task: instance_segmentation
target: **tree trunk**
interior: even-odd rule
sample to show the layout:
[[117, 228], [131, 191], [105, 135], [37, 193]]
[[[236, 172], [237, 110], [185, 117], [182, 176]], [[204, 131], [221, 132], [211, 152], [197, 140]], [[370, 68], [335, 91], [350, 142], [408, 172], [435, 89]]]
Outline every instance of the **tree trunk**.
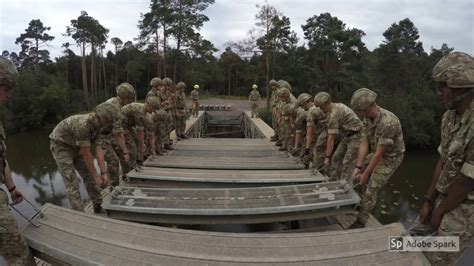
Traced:
[[106, 71], [104, 58], [103, 55], [103, 51], [101, 48], [101, 61], [102, 65], [103, 79], [103, 89], [105, 93], [106, 91], [108, 95], [107, 84]]
[[230, 97], [231, 91], [231, 66], [229, 63], [228, 70], [228, 81], [229, 79], [228, 84], [228, 94]]
[[91, 45], [91, 49], [90, 60], [91, 58], [90, 65], [90, 77], [91, 83], [90, 81], [91, 86], [92, 102], [94, 106], [96, 103], [96, 89], [95, 70], [95, 59], [94, 61], [95, 53], [95, 49], [94, 45]]
[[118, 71], [117, 56], [118, 48], [116, 45], [115, 52], [115, 87], [119, 86], [118, 85]]
[[269, 60], [270, 60], [269, 52], [267, 50], [266, 52], [266, 89], [266, 97], [267, 95], [266, 104], [267, 110], [270, 110], [270, 86], [268, 85], [269, 83], [269, 74], [270, 64]]
[[166, 28], [166, 24], [163, 22], [163, 55], [163, 77], [165, 77], [167, 76], [166, 67], [166, 59], [167, 61], [166, 52], [166, 45], [167, 35]]
[[156, 63], [157, 73], [157, 77], [161, 77], [161, 67], [160, 62], [159, 45], [159, 37], [158, 30], [156, 30]]
[[86, 67], [85, 54], [85, 43], [82, 43], [82, 51], [81, 64], [82, 76], [83, 90], [87, 108], [89, 109], [90, 107], [89, 97], [88, 88], [87, 71]]

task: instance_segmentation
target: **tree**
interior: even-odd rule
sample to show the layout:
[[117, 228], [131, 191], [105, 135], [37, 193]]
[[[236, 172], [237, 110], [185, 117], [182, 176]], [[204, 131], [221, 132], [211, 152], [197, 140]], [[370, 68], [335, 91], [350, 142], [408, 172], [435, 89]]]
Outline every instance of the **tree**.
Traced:
[[123, 43], [121, 39], [117, 37], [113, 37], [111, 40], [111, 41], [115, 48], [115, 87], [118, 86], [118, 71], [117, 58], [117, 54], [118, 50], [122, 48]]
[[[220, 57], [219, 62], [223, 68], [224, 76], [227, 77], [227, 95], [231, 95], [233, 71], [234, 69], [234, 73], [235, 77], [237, 77], [237, 67], [240, 62], [241, 62], [241, 58], [235, 53], [234, 53], [230, 47], [227, 47], [224, 53], [222, 53]], [[234, 89], [238, 85], [234, 83]], [[234, 78], [235, 82], [237, 78]]]
[[15, 43], [21, 45], [22, 49], [20, 53], [20, 57], [22, 61], [22, 67], [34, 66], [32, 67], [36, 70], [39, 63], [50, 63], [49, 54], [49, 50], [39, 48], [46, 46], [48, 41], [52, 41], [55, 37], [50, 35], [45, 31], [49, 31], [52, 28], [44, 26], [40, 19], [34, 19], [29, 22], [28, 28], [16, 39]]

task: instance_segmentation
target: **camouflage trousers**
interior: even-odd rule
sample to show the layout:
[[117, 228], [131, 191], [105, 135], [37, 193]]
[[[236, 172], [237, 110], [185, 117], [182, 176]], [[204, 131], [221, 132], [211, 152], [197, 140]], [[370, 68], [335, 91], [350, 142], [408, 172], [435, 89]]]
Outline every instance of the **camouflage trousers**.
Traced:
[[[323, 166], [324, 166], [325, 152], [327, 141], [327, 130], [325, 130], [320, 133], [321, 134], [314, 136], [317, 137], [315, 142], [312, 148], [312, 168], [319, 170], [322, 170]], [[327, 174], [329, 173], [324, 173]]]
[[32, 265], [37, 265], [34, 261], [33, 257], [26, 241], [18, 231], [17, 227], [16, 222], [12, 215], [10, 214], [8, 206], [8, 198], [7, 193], [0, 189], [0, 256], [3, 256], [9, 265], [15, 266]]
[[[469, 243], [474, 234], [474, 200], [469, 200], [467, 199], [458, 206], [458, 207], [445, 214], [442, 219], [440, 226], [438, 229], [437, 236], [459, 236], [460, 242], [460, 252], [424, 252], [429, 261], [434, 265], [454, 265], [460, 257], [465, 249], [469, 246]], [[441, 195], [436, 199], [435, 206], [437, 207], [444, 200], [445, 196]]]
[[186, 127], [186, 123], [187, 117], [186, 113], [184, 109], [178, 109], [178, 111], [176, 117], [176, 136], [179, 137], [185, 134]]
[[119, 179], [120, 173], [120, 163], [123, 167], [126, 163], [123, 159], [123, 155], [121, 150], [115, 140], [111, 135], [110, 138], [104, 141], [103, 147], [105, 154], [105, 159], [107, 163], [107, 168], [109, 181], [112, 186], [118, 186], [120, 178]]
[[193, 100], [192, 103], [192, 115], [193, 117], [197, 117], [198, 115], [199, 110], [200, 106], [199, 101], [197, 100]]
[[290, 148], [292, 145], [292, 140], [293, 142], [292, 136], [291, 125], [289, 124], [289, 117], [286, 117], [288, 120], [285, 119], [285, 117], [283, 117], [279, 129], [280, 129], [279, 134], [280, 138], [282, 142], [282, 147], [285, 148], [290, 149]]
[[277, 123], [276, 112], [275, 114], [276, 110], [274, 106], [272, 109], [272, 127], [274, 131], [274, 135], [278, 136], [277, 131]]
[[100, 205], [102, 201], [100, 190], [96, 185], [94, 179], [90, 174], [86, 166], [82, 156], [76, 149], [60, 142], [51, 140], [50, 145], [50, 149], [58, 167], [58, 169], [63, 179], [71, 208], [75, 210], [82, 211], [84, 210], [84, 206], [79, 189], [79, 178], [76, 173], [76, 170], [83, 179], [86, 190], [94, 205]]
[[356, 159], [361, 141], [361, 132], [354, 132], [350, 135], [342, 136], [340, 141], [332, 157], [331, 168], [331, 178], [335, 179], [340, 180], [344, 179], [349, 182], [352, 182], [352, 177], [351, 177], [355, 164]]
[[[402, 152], [399, 156], [394, 157], [382, 158], [379, 163], [374, 169], [372, 173], [369, 178], [368, 184], [360, 190], [364, 192], [361, 196], [361, 209], [358, 215], [361, 222], [365, 224], [368, 220], [369, 216], [376, 204], [378, 191], [386, 184], [395, 171], [400, 165], [403, 159], [404, 155]], [[367, 166], [372, 156], [370, 153], [365, 160], [365, 166]]]
[[254, 117], [258, 117], [258, 101], [252, 101], [250, 102], [251, 110], [251, 115], [252, 119]]
[[124, 174], [128, 174], [131, 170], [137, 166], [137, 160], [141, 160], [144, 158], [138, 158], [139, 156], [138, 155], [137, 138], [135, 130], [133, 129], [127, 128], [129, 129], [124, 129], [125, 145], [126, 143], [129, 154], [129, 163], [127, 163], [123, 164], [123, 168], [122, 170]]
[[167, 112], [162, 109], [161, 109], [156, 112], [155, 123], [155, 135], [156, 139], [155, 144], [155, 151], [159, 154], [162, 150], [162, 145], [164, 144], [164, 140], [165, 134], [164, 130], [167, 119]]
[[168, 143], [171, 141], [170, 134], [172, 131], [174, 127], [174, 119], [171, 111], [167, 111], [167, 119], [164, 130], [165, 131], [164, 142], [164, 143]]

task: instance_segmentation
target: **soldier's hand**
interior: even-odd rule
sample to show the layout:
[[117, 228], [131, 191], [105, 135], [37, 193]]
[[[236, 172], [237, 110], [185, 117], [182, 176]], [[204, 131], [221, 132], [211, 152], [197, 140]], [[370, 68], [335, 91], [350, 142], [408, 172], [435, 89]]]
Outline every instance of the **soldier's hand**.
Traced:
[[369, 180], [369, 173], [368, 175], [365, 171], [360, 177], [360, 183], [363, 184], [367, 184]]
[[23, 195], [20, 190], [19, 191], [16, 187], [10, 194], [13, 202], [13, 204], [17, 204], [21, 202], [23, 199]]
[[434, 210], [431, 217], [431, 222], [430, 220], [433, 229], [437, 231], [441, 223], [443, 216], [443, 212], [442, 214], [438, 207], [437, 209]]
[[352, 177], [354, 181], [359, 181], [361, 176], [361, 169], [357, 168], [355, 168], [353, 172]]
[[327, 166], [331, 165], [330, 164], [330, 158], [326, 157], [324, 161], [324, 165]]
[[430, 217], [433, 210], [433, 206], [429, 203], [425, 201], [422, 206], [420, 210], [419, 217], [420, 221], [422, 224], [427, 223]]

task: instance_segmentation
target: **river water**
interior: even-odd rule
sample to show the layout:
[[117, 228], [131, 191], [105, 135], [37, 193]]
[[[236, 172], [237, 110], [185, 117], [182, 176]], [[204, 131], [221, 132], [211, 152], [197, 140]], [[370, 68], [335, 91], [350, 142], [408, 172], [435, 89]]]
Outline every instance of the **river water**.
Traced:
[[[65, 188], [49, 149], [49, 130], [44, 130], [14, 135], [7, 137], [7, 152], [8, 160], [13, 172], [13, 176], [16, 184], [27, 197], [38, 207], [45, 203], [51, 203], [62, 206], [68, 207], [69, 205], [65, 192]], [[431, 176], [437, 157], [436, 150], [432, 151], [408, 151], [401, 166], [380, 193], [378, 203], [374, 211], [375, 217], [384, 224], [394, 222], [401, 222], [407, 227], [416, 216], [422, 200], [422, 196], [430, 182]], [[34, 213], [27, 204], [23, 203], [18, 206], [19, 210], [27, 215]], [[24, 219], [15, 214], [20, 224], [24, 224]], [[85, 195], [83, 186], [81, 186], [82, 194]]]

